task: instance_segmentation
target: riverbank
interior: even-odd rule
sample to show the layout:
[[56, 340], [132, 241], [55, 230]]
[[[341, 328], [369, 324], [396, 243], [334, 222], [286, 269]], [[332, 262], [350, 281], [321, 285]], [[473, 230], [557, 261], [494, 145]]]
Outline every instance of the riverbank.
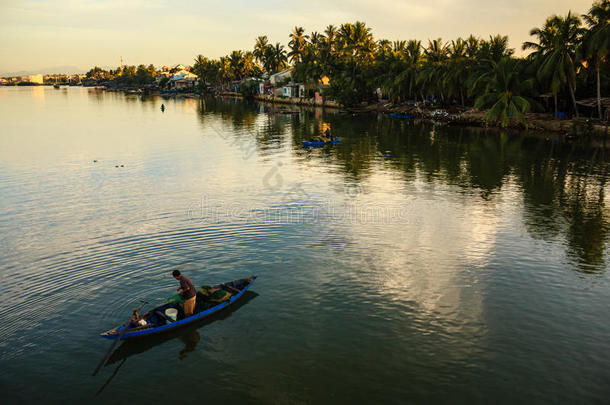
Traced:
[[[474, 108], [453, 107], [445, 109], [427, 106], [423, 107], [415, 105], [398, 105], [385, 104], [370, 107], [372, 111], [382, 112], [398, 116], [418, 118], [455, 125], [479, 126], [488, 127], [499, 127], [498, 124], [488, 122], [486, 118], [487, 111]], [[569, 136], [592, 135], [608, 135], [608, 124], [586, 118], [556, 119], [549, 114], [539, 113], [526, 113], [522, 121], [512, 120], [508, 123], [508, 128], [513, 128], [540, 131], [558, 132]]]
[[[494, 123], [486, 122], [486, 111], [473, 108], [466, 108], [458, 106], [451, 106], [447, 108], [438, 108], [433, 106], [409, 103], [396, 104], [388, 103], [367, 104], [356, 107], [345, 107], [333, 100], [324, 99], [280, 97], [268, 95], [255, 95], [251, 98], [260, 102], [309, 107], [328, 108], [343, 111], [352, 114], [364, 114], [379, 113], [386, 114], [393, 118], [401, 120], [418, 119], [445, 125], [485, 127], [500, 127]], [[550, 114], [536, 113], [527, 113], [522, 121], [511, 120], [507, 126], [510, 128], [559, 133], [567, 137], [596, 136], [607, 136], [610, 130], [608, 124], [586, 118], [554, 119]], [[105, 91], [122, 92], [127, 95], [158, 96], [166, 98], [200, 98], [199, 93], [192, 91], [171, 92], [155, 91], [145, 91], [133, 88], [115, 89], [105, 88]], [[236, 92], [224, 91], [213, 94], [217, 96], [226, 97], [245, 98], [243, 94]]]
[[[319, 100], [300, 98], [291, 98], [255, 95], [254, 99], [259, 101], [277, 104], [285, 104], [303, 106], [341, 109], [352, 114], [383, 113], [397, 119], [421, 119], [442, 124], [484, 127], [499, 127], [499, 125], [486, 121], [487, 111], [473, 108], [468, 109], [461, 107], [437, 108], [430, 106], [423, 106], [411, 104], [397, 104], [386, 103], [370, 104], [358, 107], [347, 108], [333, 100]], [[586, 118], [560, 119], [554, 119], [550, 114], [534, 113], [529, 113], [524, 116], [523, 122], [515, 120], [510, 121], [507, 127], [511, 128], [562, 133], [569, 137], [586, 135], [607, 136], [609, 131], [608, 123], [603, 124]], [[242, 94], [235, 92], [222, 92], [217, 95], [243, 98]]]

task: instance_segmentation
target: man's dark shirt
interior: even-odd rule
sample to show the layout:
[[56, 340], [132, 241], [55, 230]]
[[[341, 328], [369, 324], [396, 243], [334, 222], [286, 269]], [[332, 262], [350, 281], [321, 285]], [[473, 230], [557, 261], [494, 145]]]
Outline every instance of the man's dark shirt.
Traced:
[[182, 275], [180, 279], [180, 287], [183, 291], [183, 296], [185, 299], [189, 299], [195, 296], [196, 294], [196, 290], [191, 280], [187, 277], [183, 275]]

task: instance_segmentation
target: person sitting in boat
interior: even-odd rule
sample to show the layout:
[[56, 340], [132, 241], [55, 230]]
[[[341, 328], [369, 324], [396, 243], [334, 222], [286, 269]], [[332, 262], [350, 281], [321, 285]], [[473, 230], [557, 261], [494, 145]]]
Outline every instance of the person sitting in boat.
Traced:
[[327, 128], [321, 135], [317, 136], [317, 139], [310, 139], [310, 142], [328, 142], [331, 140], [332, 140], [330, 129]]
[[130, 326], [135, 328], [136, 327], [143, 326], [147, 324], [146, 320], [141, 316], [139, 315], [138, 310], [136, 307], [133, 311], [133, 312], [132, 316], [130, 320]]
[[184, 314], [185, 318], [192, 316], [194, 311], [196, 300], [196, 295], [197, 291], [192, 282], [189, 278], [181, 274], [179, 270], [174, 270], [172, 274], [174, 278], [180, 282], [180, 287], [176, 290], [185, 298], [184, 307]]

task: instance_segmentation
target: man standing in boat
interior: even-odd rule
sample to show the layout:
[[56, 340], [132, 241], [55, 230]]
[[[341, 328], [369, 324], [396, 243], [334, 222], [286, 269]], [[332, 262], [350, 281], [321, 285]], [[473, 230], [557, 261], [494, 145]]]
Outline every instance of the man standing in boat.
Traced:
[[174, 278], [180, 282], [180, 287], [176, 290], [185, 298], [184, 307], [184, 314], [185, 318], [189, 317], [193, 314], [195, 306], [196, 300], [196, 290], [191, 280], [187, 277], [181, 274], [179, 270], [174, 270], [172, 274]]

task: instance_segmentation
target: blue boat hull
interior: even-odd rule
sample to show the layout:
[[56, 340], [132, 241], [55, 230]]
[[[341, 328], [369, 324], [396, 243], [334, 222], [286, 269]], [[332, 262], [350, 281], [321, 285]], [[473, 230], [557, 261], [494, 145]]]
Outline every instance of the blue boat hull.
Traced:
[[390, 113], [390, 117], [400, 119], [413, 119], [414, 117], [410, 115], [405, 115], [392, 113], [391, 115]]
[[303, 146], [308, 147], [314, 147], [327, 145], [331, 144], [335, 144], [339, 142], [340, 140], [340, 138], [336, 138], [331, 141], [324, 142], [320, 141], [310, 142], [312, 141], [304, 141], [302, 142]]
[[169, 323], [162, 326], [154, 327], [143, 329], [135, 330], [131, 332], [127, 331], [121, 335], [123, 326], [100, 334], [103, 337], [107, 339], [116, 340], [120, 335], [122, 341], [154, 335], [170, 331], [196, 322], [210, 316], [227, 307], [243, 296], [244, 293], [248, 290], [258, 276], [252, 276], [250, 282], [236, 294], [226, 301], [186, 318]]

